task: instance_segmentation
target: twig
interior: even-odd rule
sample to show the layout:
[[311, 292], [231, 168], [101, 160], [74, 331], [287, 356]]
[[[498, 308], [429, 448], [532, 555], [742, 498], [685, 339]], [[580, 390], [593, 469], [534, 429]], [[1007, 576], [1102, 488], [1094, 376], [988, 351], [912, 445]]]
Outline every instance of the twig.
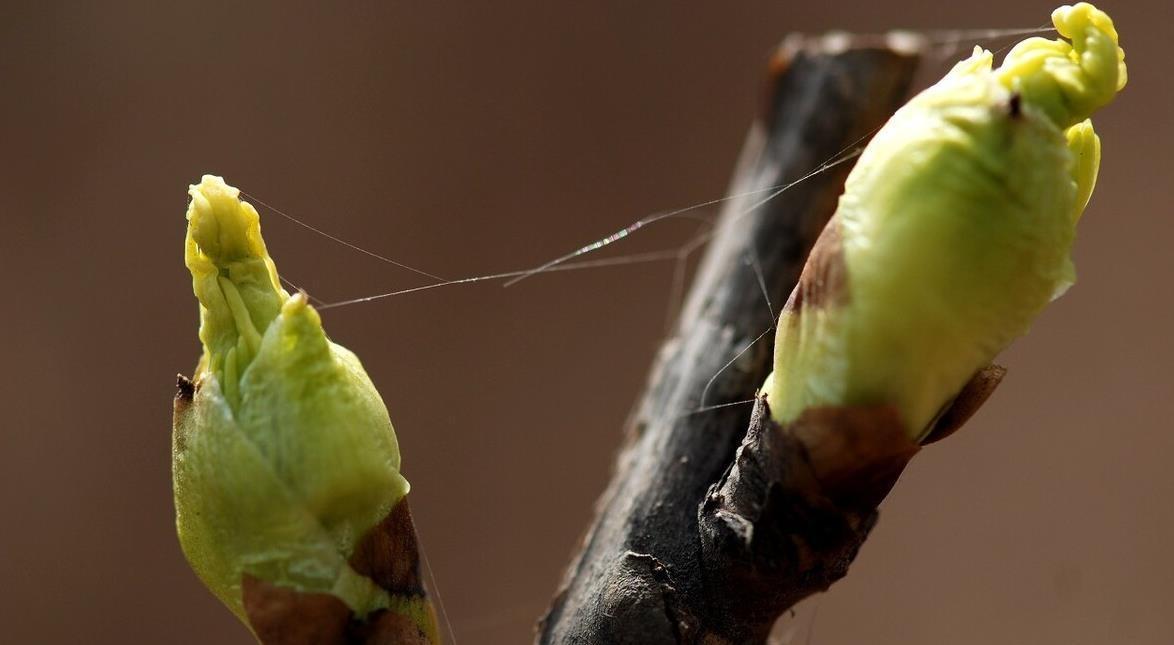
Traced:
[[[752, 399], [770, 368], [770, 344], [760, 343], [734, 360], [747, 343], [774, 323], [762, 301], [784, 302], [794, 286], [809, 250], [833, 212], [850, 164], [842, 164], [798, 184], [776, 199], [756, 205], [748, 198], [728, 203], [673, 335], [665, 342], [630, 423], [613, 479], [597, 506], [597, 517], [537, 633], [537, 643], [761, 643], [778, 615], [792, 603], [841, 575], [876, 516], [867, 503], [853, 498], [847, 511], [838, 504], [852, 495], [828, 500], [813, 478], [827, 474], [827, 464], [809, 462], [806, 450], [829, 443], [807, 444], [793, 432], [771, 427], [762, 403], [755, 406], [757, 425], [747, 434], [750, 406], [724, 406], [694, 415], [709, 380], [707, 405]], [[824, 162], [857, 147], [892, 113], [906, 94], [920, 55], [916, 44], [890, 40], [882, 46], [854, 44], [848, 36], [817, 39], [789, 38], [773, 61], [764, 115], [749, 135], [730, 192], [736, 194], [796, 180]], [[829, 528], [828, 540], [771, 570], [761, 570], [760, 554], [779, 555], [788, 537]], [[862, 440], [862, 448], [875, 451], [882, 478], [911, 454], [906, 443]], [[756, 530], [760, 522], [775, 531], [769, 553], [751, 548], [763, 543], [727, 529]], [[875, 412], [846, 411], [820, 419], [842, 425], [865, 414], [876, 425]], [[779, 521], [780, 513], [806, 511], [798, 527]], [[796, 579], [814, 571], [827, 571], [822, 578]]]

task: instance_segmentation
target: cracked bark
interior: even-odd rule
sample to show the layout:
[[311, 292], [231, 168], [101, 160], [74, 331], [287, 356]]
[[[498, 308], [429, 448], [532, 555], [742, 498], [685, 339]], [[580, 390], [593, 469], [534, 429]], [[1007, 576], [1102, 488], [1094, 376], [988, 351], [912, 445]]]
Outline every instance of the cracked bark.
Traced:
[[[759, 266], [771, 303], [783, 303], [794, 288], [808, 253], [833, 212], [850, 164], [845, 163], [795, 185], [775, 199], [760, 204], [769, 191], [732, 199], [727, 204], [673, 335], [662, 346], [645, 391], [635, 409], [612, 480], [597, 506], [596, 518], [537, 632], [537, 643], [762, 643], [778, 615], [803, 597], [825, 588], [842, 575], [876, 519], [875, 508], [917, 447], [905, 439], [886, 408], [814, 410], [786, 429], [772, 424], [763, 401], [691, 413], [699, 407], [750, 400], [771, 368], [771, 341], [764, 339], [740, 356], [749, 343], [773, 323], [753, 265]], [[824, 162], [857, 145], [885, 121], [905, 97], [919, 59], [917, 43], [888, 40], [864, 42], [843, 36], [818, 39], [788, 38], [772, 62], [764, 113], [750, 132], [729, 193], [736, 195], [797, 181]], [[949, 434], [997, 383], [997, 376], [959, 396], [959, 410], [949, 411], [936, 435]]]

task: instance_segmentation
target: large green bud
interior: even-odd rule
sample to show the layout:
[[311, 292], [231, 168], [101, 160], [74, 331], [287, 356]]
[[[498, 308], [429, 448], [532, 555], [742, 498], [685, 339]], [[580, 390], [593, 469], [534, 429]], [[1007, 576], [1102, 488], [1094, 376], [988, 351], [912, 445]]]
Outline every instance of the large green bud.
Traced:
[[261, 236], [257, 211], [219, 177], [204, 176], [200, 184], [191, 186], [185, 258], [200, 305], [202, 355], [193, 380], [182, 383], [173, 421], [173, 473], [178, 535], [184, 552], [199, 577], [219, 599], [248, 624], [242, 597], [242, 580], [246, 576], [298, 592], [331, 594], [341, 600], [360, 618], [395, 601], [385, 590], [348, 564], [358, 543], [408, 493], [408, 483], [400, 473], [400, 453], [387, 410], [355, 354], [327, 339], [318, 314], [301, 293], [291, 296], [283, 290]]
[[1058, 8], [1051, 17], [1062, 39], [1030, 38], [1015, 46], [999, 69], [992, 69], [992, 53], [980, 49], [898, 111], [868, 145], [847, 180], [835, 215], [817, 244], [777, 326], [774, 372], [763, 387], [775, 420], [786, 424], [813, 407], [888, 404], [897, 408], [909, 437], [919, 440], [967, 381], [1015, 338], [1025, 333], [1039, 312], [1075, 280], [1070, 255], [1076, 225], [1095, 184], [1101, 145], [1087, 118], [1126, 84], [1125, 58], [1110, 18], [1089, 3]]

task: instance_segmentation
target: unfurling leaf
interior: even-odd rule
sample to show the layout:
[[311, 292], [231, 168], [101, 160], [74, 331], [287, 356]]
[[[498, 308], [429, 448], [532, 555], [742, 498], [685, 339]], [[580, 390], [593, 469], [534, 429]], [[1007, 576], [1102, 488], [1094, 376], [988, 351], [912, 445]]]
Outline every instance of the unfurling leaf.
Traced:
[[935, 418], [973, 375], [1027, 328], [1042, 309], [1075, 280], [1070, 255], [1076, 224], [1093, 190], [1100, 158], [1100, 143], [1087, 117], [1110, 101], [1126, 82], [1124, 55], [1111, 19], [1090, 4], [1059, 7], [1051, 17], [1062, 39], [1030, 38], [1013, 47], [1000, 67], [992, 70], [992, 53], [980, 49], [898, 111], [867, 146], [848, 178], [836, 212], [815, 247], [778, 324], [774, 371], [763, 387], [774, 419], [787, 424], [813, 406], [894, 405], [910, 438], [922, 439]]

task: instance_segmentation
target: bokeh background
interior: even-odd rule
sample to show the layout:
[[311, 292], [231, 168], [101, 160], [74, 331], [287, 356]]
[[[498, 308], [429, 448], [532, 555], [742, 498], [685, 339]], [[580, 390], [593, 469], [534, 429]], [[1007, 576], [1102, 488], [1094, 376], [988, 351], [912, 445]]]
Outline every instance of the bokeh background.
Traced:
[[[831, 1], [716, 3], [641, 2], [129, 3], [5, 3], [0, 9], [0, 306], [4, 369], [0, 370], [0, 614], [9, 643], [249, 643], [247, 632], [196, 582], [175, 540], [169, 469], [171, 399], [176, 372], [191, 373], [198, 353], [196, 306], [181, 256], [187, 185], [210, 171], [302, 220], [375, 251], [451, 278], [534, 266], [652, 212], [720, 197], [756, 106], [769, 50], [789, 31], [1018, 28], [1044, 24], [1052, 3], [1016, 0], [964, 3], [904, 0], [870, 3]], [[1002, 360], [1012, 369], [1001, 390], [962, 434], [921, 454], [884, 505], [880, 524], [847, 579], [779, 624], [780, 641], [817, 644], [1174, 643], [1170, 582], [1174, 579], [1174, 446], [1173, 179], [1168, 29], [1171, 5], [1156, 1], [1110, 3], [1129, 56], [1130, 87], [1097, 121], [1105, 143], [1101, 185], [1083, 222], [1076, 254], [1081, 279]], [[457, 643], [527, 643], [607, 480], [626, 414], [641, 388], [671, 306], [671, 263], [540, 276], [507, 290], [494, 283], [453, 287], [325, 312], [331, 336], [358, 352], [387, 401], [403, 447], [416, 518]], [[346, 248], [262, 210], [265, 235], [283, 273], [321, 299], [336, 300], [417, 285], [419, 278]], [[694, 224], [666, 222], [614, 248], [613, 255], [680, 244]]]

